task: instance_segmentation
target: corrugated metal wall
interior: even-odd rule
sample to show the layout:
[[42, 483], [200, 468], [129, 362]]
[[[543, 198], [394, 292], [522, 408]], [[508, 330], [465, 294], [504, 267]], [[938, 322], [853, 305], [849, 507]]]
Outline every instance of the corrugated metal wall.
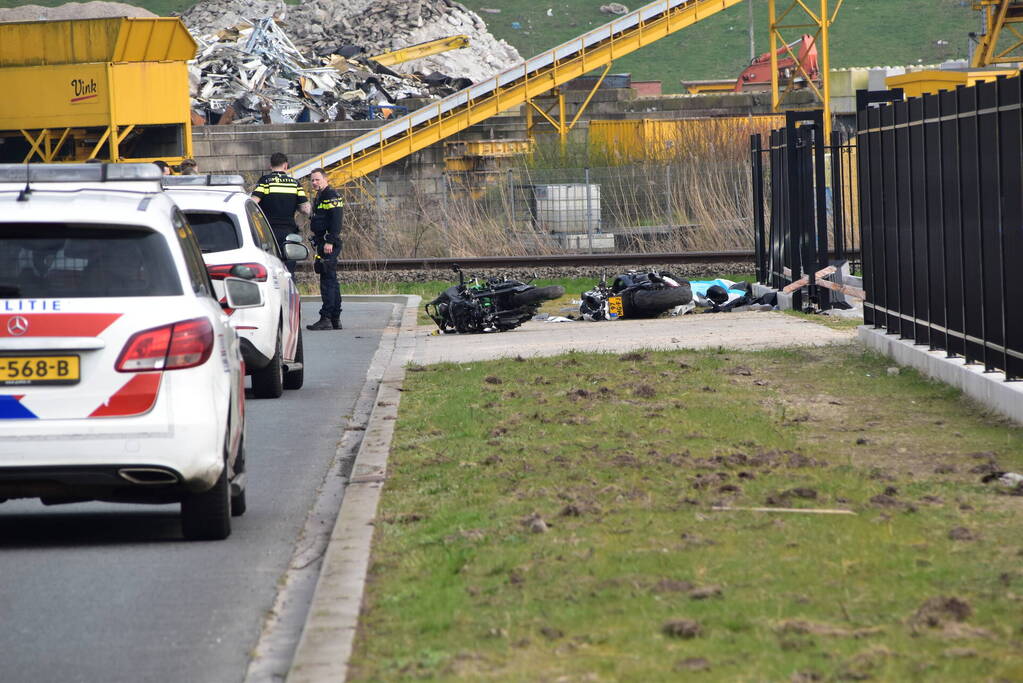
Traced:
[[785, 116], [760, 116], [756, 117], [729, 117], [674, 120], [652, 119], [630, 120], [591, 120], [589, 126], [590, 155], [611, 164], [653, 160], [666, 161], [688, 156], [704, 156], [718, 147], [731, 147], [737, 143], [746, 147], [750, 134], [761, 133], [766, 137], [772, 129], [784, 126]]

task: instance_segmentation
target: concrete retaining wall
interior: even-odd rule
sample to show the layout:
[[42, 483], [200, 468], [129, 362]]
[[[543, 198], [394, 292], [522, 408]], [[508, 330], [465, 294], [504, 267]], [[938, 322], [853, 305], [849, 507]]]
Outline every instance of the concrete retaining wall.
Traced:
[[859, 338], [869, 348], [888, 356], [901, 365], [910, 366], [931, 377], [953, 386], [990, 409], [1023, 424], [1023, 382], [1006, 382], [1004, 373], [985, 373], [982, 365], [966, 365], [962, 358], [948, 358], [945, 351], [929, 351], [926, 347], [914, 345], [913, 340], [904, 340], [888, 334], [882, 329], [875, 329], [869, 326], [861, 326], [859, 330]]
[[[382, 126], [385, 121], [348, 121], [344, 122], [270, 125], [247, 125], [201, 126], [193, 128], [193, 144], [200, 171], [242, 173], [251, 184], [268, 169], [269, 156], [275, 152], [284, 152], [294, 164]], [[381, 194], [396, 196], [408, 194], [415, 190], [429, 194], [436, 193], [444, 189], [444, 142], [425, 149], [383, 169], [380, 175]], [[525, 121], [517, 116], [499, 116], [466, 130], [452, 139], [525, 138]]]

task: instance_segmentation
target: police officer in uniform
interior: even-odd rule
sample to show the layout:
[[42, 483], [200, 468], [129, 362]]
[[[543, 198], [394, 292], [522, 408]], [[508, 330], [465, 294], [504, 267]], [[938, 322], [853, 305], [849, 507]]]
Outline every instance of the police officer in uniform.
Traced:
[[[267, 218], [283, 256], [285, 240], [289, 234], [298, 233], [298, 227], [295, 221], [295, 212], [299, 211], [310, 216], [311, 208], [304, 189], [296, 180], [287, 174], [289, 163], [287, 158], [283, 153], [277, 152], [270, 156], [270, 173], [263, 175], [252, 193], [252, 197], [260, 206]], [[287, 269], [294, 274], [295, 266], [294, 261], [286, 261]]]
[[319, 273], [322, 303], [319, 320], [306, 328], [310, 330], [326, 330], [343, 328], [340, 321], [341, 303], [340, 287], [337, 276], [337, 261], [341, 247], [341, 230], [343, 211], [343, 203], [336, 190], [329, 186], [326, 173], [321, 167], [311, 171], [310, 178], [313, 189], [317, 191], [311, 220], [312, 239], [317, 251], [314, 269]]

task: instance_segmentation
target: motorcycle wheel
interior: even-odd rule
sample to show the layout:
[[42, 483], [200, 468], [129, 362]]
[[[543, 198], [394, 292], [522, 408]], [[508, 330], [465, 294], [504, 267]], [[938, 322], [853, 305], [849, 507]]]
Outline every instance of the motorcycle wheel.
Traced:
[[677, 306], [689, 303], [692, 299], [691, 288], [683, 286], [660, 289], [636, 289], [623, 299], [624, 314], [626, 318], [652, 318]]
[[565, 289], [561, 286], [555, 285], [551, 286], [534, 288], [517, 294], [511, 297], [510, 302], [513, 307], [527, 306], [541, 303], [544, 301], [556, 299], [564, 295]]

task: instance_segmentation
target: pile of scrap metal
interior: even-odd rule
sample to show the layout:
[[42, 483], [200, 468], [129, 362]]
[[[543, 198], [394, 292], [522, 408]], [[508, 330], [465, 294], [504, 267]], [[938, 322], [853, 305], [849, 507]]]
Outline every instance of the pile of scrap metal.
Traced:
[[443, 97], [471, 84], [467, 79], [454, 79], [435, 72], [426, 76], [399, 74], [363, 55], [358, 47], [348, 47], [326, 58], [311, 58], [304, 56], [281, 28], [274, 16], [240, 24], [196, 39], [199, 44], [196, 60], [190, 64], [190, 82], [192, 93], [193, 122], [197, 124], [289, 123], [386, 118], [407, 111], [409, 102], [421, 103]]
[[324, 57], [340, 53], [341, 46], [358, 45], [370, 55], [379, 55], [428, 42], [460, 35], [467, 36], [469, 44], [461, 49], [432, 53], [407, 62], [388, 65], [398, 73], [437, 72], [478, 82], [523, 61], [521, 55], [508, 43], [493, 36], [480, 16], [455, 0], [288, 0], [198, 0], [180, 16], [193, 36], [205, 36], [256, 17], [276, 16], [279, 25], [303, 54]]

